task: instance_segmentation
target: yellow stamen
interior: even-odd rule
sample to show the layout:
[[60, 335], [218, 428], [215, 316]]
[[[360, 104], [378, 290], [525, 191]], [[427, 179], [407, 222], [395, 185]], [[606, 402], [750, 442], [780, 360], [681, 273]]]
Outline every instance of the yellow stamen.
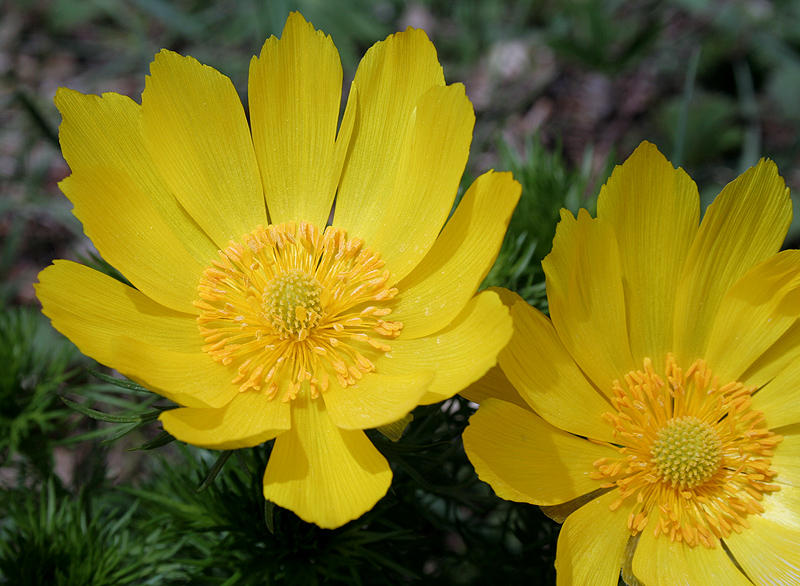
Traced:
[[240, 392], [262, 389], [268, 399], [273, 400], [282, 392], [282, 401], [292, 401], [306, 386], [313, 399], [328, 390], [330, 374], [344, 387], [353, 385], [376, 367], [365, 355], [391, 351], [390, 345], [367, 334], [390, 339], [399, 336], [403, 323], [383, 320], [392, 310], [380, 303], [393, 299], [398, 289], [387, 286], [391, 276], [377, 254], [364, 247], [361, 238], [347, 239], [343, 230], [328, 227], [323, 234], [312, 223], [291, 223], [259, 227], [238, 242], [232, 241], [205, 270], [198, 285], [199, 299], [193, 303], [199, 309], [198, 328], [206, 343], [203, 348], [216, 362], [236, 367], [232, 382], [239, 385]]
[[684, 372], [669, 353], [663, 377], [656, 374], [649, 359], [645, 359], [643, 371], [629, 372], [624, 378], [625, 384], [614, 380], [612, 402], [618, 413], [605, 413], [602, 417], [613, 426], [618, 443], [613, 445], [623, 456], [617, 460], [601, 459], [594, 463], [596, 470], [591, 476], [607, 486], [617, 486], [620, 498], [612, 503], [611, 510], [619, 509], [628, 498], [636, 496], [627, 520], [631, 534], [636, 535], [650, 524], [655, 534], [692, 546], [717, 547], [718, 540], [748, 528], [747, 515], [764, 512], [760, 502], [765, 494], [779, 490], [772, 480], [776, 474], [771, 468], [773, 449], [783, 438], [767, 430], [762, 413], [751, 409], [751, 394], [755, 389], [734, 381], [721, 386], [702, 360], [695, 361]]

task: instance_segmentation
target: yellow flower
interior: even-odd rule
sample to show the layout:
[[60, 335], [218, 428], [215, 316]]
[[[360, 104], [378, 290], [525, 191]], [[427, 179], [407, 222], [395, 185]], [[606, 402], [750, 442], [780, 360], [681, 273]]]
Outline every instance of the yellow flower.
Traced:
[[181, 405], [160, 415], [163, 427], [181, 441], [208, 448], [237, 449], [276, 439], [264, 479], [264, 497], [322, 527], [333, 528], [361, 515], [386, 493], [391, 480], [391, 468], [361, 430], [393, 423], [418, 405], [442, 401], [485, 374], [512, 334], [511, 318], [496, 293], [473, 296], [496, 255], [521, 189], [508, 173], [488, 172], [476, 180], [446, 225], [468, 154], [475, 114], [460, 84], [446, 86], [433, 46], [423, 31], [409, 29], [371, 47], [358, 68], [340, 127], [341, 63], [331, 40], [293, 12], [280, 39], [270, 38], [249, 68], [250, 125], [230, 79], [190, 58], [164, 50], [155, 57], [140, 105], [118, 94], [92, 96], [61, 88], [55, 100], [63, 116], [59, 139], [73, 174], [60, 184], [97, 249], [135, 288], [74, 263], [60, 260], [42, 272], [36, 293], [53, 325], [88, 355]]
[[791, 220], [791, 201], [772, 161], [762, 161], [725, 187], [699, 223], [700, 209], [696, 186], [681, 169], [675, 170], [653, 145], [644, 143], [614, 172], [599, 196], [597, 220], [582, 209], [577, 218], [563, 211], [551, 253], [544, 261], [551, 321], [513, 294], [504, 294], [515, 324], [515, 336], [498, 358], [500, 368], [465, 394], [482, 403], [464, 435], [465, 448], [479, 475], [503, 498], [545, 506], [545, 512], [563, 522], [555, 560], [559, 585], [616, 585], [621, 571], [627, 582], [647, 585], [784, 585], [800, 583], [800, 316], [800, 250], [779, 251]]

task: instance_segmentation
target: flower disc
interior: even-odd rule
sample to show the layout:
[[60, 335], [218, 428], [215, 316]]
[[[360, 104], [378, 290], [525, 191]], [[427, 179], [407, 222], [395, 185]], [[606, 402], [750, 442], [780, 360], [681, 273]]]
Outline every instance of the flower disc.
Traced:
[[622, 458], [610, 461], [606, 458], [597, 461], [593, 478], [610, 480], [603, 487], [618, 487], [620, 497], [609, 506], [616, 511], [630, 496], [637, 498], [628, 519], [628, 526], [634, 535], [642, 531], [655, 515], [655, 535], [666, 534], [672, 541], [683, 541], [691, 546], [701, 544], [708, 548], [716, 547], [719, 539], [748, 526], [746, 516], [763, 512], [761, 501], [765, 494], [779, 489], [771, 480], [777, 473], [770, 468], [773, 449], [783, 438], [765, 428], [763, 413], [750, 408], [752, 389], [734, 381], [721, 386], [702, 360], [695, 361], [684, 373], [670, 353], [667, 358], [664, 378], [656, 374], [649, 359], [644, 360], [644, 370], [631, 372], [625, 376], [625, 386], [615, 380], [613, 404], [619, 412], [605, 414], [604, 418], [612, 424]]
[[343, 388], [352, 385], [366, 373], [375, 371], [374, 363], [363, 354], [376, 350], [386, 353], [392, 349], [384, 340], [398, 336], [403, 323], [382, 320], [392, 310], [381, 304], [397, 295], [397, 289], [387, 286], [391, 274], [377, 254], [364, 247], [362, 239], [347, 239], [343, 231], [329, 227], [322, 235], [313, 224], [302, 222], [259, 227], [242, 238], [243, 243], [232, 242], [204, 272], [198, 288], [200, 299], [194, 302], [199, 311], [198, 327], [207, 344], [202, 348], [221, 364], [237, 366], [237, 374], [233, 380], [241, 392], [263, 389], [270, 401], [285, 387], [282, 399], [288, 401], [296, 397], [305, 381], [309, 383], [312, 399], [328, 389], [330, 375], [335, 377]]

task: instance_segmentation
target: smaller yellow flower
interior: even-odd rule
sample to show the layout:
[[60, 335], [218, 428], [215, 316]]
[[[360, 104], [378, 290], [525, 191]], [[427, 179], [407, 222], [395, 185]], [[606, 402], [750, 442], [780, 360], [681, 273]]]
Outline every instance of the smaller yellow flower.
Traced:
[[389, 465], [362, 431], [398, 422], [419, 404], [440, 402], [484, 375], [513, 332], [508, 311], [494, 292], [473, 295], [495, 258], [522, 188], [506, 173], [486, 172], [469, 189], [448, 221], [467, 158], [475, 117], [461, 84], [447, 86], [434, 48], [423, 31], [409, 29], [371, 47], [359, 66], [339, 125], [343, 70], [332, 40], [293, 12], [280, 39], [270, 38], [251, 62], [249, 84], [250, 124], [230, 79], [190, 58], [164, 50], [155, 57], [140, 105], [121, 95], [87, 96], [62, 88], [55, 98], [63, 117], [59, 140], [73, 174], [60, 184], [99, 252], [129, 280], [133, 288], [76, 263], [60, 261], [42, 271], [36, 293], [53, 325], [87, 354], [180, 405], [160, 415], [164, 428], [178, 439], [202, 447], [229, 450], [276, 440], [264, 477], [265, 498], [324, 528], [336, 528], [368, 511], [388, 490], [392, 475]]
[[555, 559], [559, 585], [614, 586], [621, 575], [627, 583], [648, 586], [779, 585], [800, 583], [800, 250], [779, 251], [791, 220], [790, 196], [772, 161], [762, 161], [724, 188], [701, 222], [697, 187], [681, 169], [675, 170], [653, 145], [644, 142], [613, 174], [600, 193], [596, 220], [582, 209], [576, 218], [563, 211], [551, 253], [544, 262], [551, 320], [512, 293], [502, 292], [515, 324], [515, 335], [498, 358], [499, 366], [463, 394], [481, 404], [464, 435], [464, 446], [478, 474], [503, 498], [540, 505], [562, 525]]

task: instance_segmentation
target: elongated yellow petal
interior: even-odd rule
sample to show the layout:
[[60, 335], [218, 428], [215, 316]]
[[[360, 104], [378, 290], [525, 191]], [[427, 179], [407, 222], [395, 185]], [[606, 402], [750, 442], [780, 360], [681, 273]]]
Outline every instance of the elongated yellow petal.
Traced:
[[169, 309], [157, 303], [142, 293], [116, 280], [90, 268], [70, 261], [58, 260], [39, 274], [39, 283], [35, 285], [44, 312], [51, 320], [56, 328], [76, 343], [82, 352], [106, 364], [110, 357], [108, 345], [111, 339], [123, 335], [144, 340], [158, 346], [186, 352], [199, 351], [202, 340], [198, 335], [194, 316]]
[[281, 401], [270, 401], [261, 393], [251, 391], [237, 394], [225, 407], [216, 409], [212, 408], [182, 408], [165, 411], [159, 417], [165, 430], [181, 441], [197, 446], [211, 449], [228, 450], [255, 446], [275, 437], [290, 428], [290, 405]]
[[800, 584], [800, 532], [767, 520], [759, 516], [748, 517], [751, 526], [740, 534], [733, 533], [725, 542], [738, 563], [757, 586], [784, 586], [790, 584]]
[[717, 586], [722, 584], [734, 586], [752, 586], [751, 582], [737, 569], [721, 546], [712, 549], [701, 546], [689, 547], [678, 541], [670, 541], [667, 535], [654, 536], [653, 529], [649, 526], [642, 531], [633, 561], [633, 573], [640, 582], [649, 586]]
[[238, 239], [267, 221], [263, 193], [250, 132], [241, 102], [230, 80], [212, 68], [200, 64], [193, 58], [162, 50], [155, 58], [142, 97], [142, 128], [145, 146], [157, 169], [184, 208], [220, 249], [225, 248], [231, 239]]
[[350, 151], [351, 143], [359, 109], [358, 100], [358, 89], [354, 82], [351, 82], [345, 109], [336, 139], [334, 151], [333, 175], [341, 182], [344, 169]]
[[757, 394], [762, 394], [764, 385], [780, 376], [782, 380], [787, 376], [791, 376], [790, 372], [794, 370], [800, 358], [800, 321], [795, 321], [789, 329], [767, 350], [758, 358], [752, 364], [742, 376], [740, 380], [744, 385], [751, 386], [761, 389]]
[[773, 467], [779, 474], [774, 480], [782, 485], [790, 485], [800, 490], [800, 423], [783, 429], [783, 440], [775, 449], [775, 453], [772, 459]]
[[793, 325], [800, 313], [800, 251], [788, 250], [771, 257], [755, 266], [736, 282], [722, 300], [719, 311], [714, 322], [705, 357], [708, 363], [714, 365], [714, 372], [723, 380], [738, 380], [747, 368], [764, 353]]
[[689, 253], [686, 266], [677, 287], [675, 315], [674, 352], [678, 361], [688, 363], [705, 355], [712, 328], [724, 296], [735, 282], [756, 264], [777, 252], [783, 241], [791, 219], [791, 203], [787, 189], [772, 161], [762, 161], [725, 187], [706, 212], [696, 238]]
[[617, 493], [608, 493], [581, 507], [568, 516], [559, 534], [556, 559], [557, 585], [562, 586], [582, 585], [587, 586], [616, 586], [619, 580], [620, 570], [623, 563], [627, 543], [630, 536], [630, 531], [627, 526], [627, 511], [620, 509], [613, 512], [608, 509], [611, 503], [619, 497]]
[[800, 508], [800, 488], [787, 484], [783, 483], [780, 490], [771, 494], [768, 498], [763, 499], [762, 504], [765, 509], [761, 516], [766, 520], [795, 531], [800, 531], [800, 517], [797, 513]]
[[504, 305], [510, 308], [512, 306], [517, 302], [524, 301], [521, 296], [517, 293], [506, 288], [502, 287], [490, 287], [486, 290], [490, 291], [494, 291], [500, 298]]
[[593, 462], [603, 458], [613, 458], [618, 452], [607, 446], [595, 444], [567, 433], [552, 426], [532, 412], [496, 399], [487, 399], [470, 419], [470, 423], [463, 435], [465, 451], [481, 479], [491, 485], [497, 495], [505, 499], [541, 505], [555, 505], [574, 499], [599, 488], [599, 482], [588, 476], [594, 471]]
[[[149, 203], [140, 199], [129, 202], [114, 202], [141, 206], [141, 215], [149, 215], [154, 208], [185, 249], [200, 263], [204, 263], [215, 256], [217, 248], [206, 235], [187, 215], [158, 173], [144, 145], [140, 125], [140, 106], [128, 97], [109, 92], [102, 96], [86, 95], [61, 87], [56, 94], [55, 103], [64, 118], [59, 130], [59, 138], [64, 156], [74, 173], [79, 173], [100, 167], [114, 169], [130, 183], [129, 198], [146, 197]], [[97, 230], [95, 214], [97, 206], [93, 199], [79, 201], [73, 199], [76, 214], [88, 229]], [[153, 230], [157, 229], [160, 221], [157, 217], [153, 222]], [[183, 253], [179, 249], [174, 256], [179, 259]], [[176, 269], [180, 260], [175, 260]], [[143, 246], [147, 243], [136, 243]]]
[[450, 323], [472, 296], [488, 272], [498, 253], [510, 219], [521, 193], [521, 185], [508, 173], [488, 172], [477, 179], [466, 193], [431, 249], [418, 266], [398, 284], [399, 293], [392, 317], [403, 322], [402, 338], [406, 339], [430, 335]]
[[471, 103], [467, 99], [463, 85], [457, 84], [446, 87], [433, 86], [420, 97], [398, 154], [399, 162], [392, 187], [379, 215], [375, 217], [368, 233], [363, 234], [368, 243], [378, 249], [391, 270], [393, 279], [400, 280], [410, 272], [430, 250], [451, 210], [468, 157], [474, 123], [474, 115]]
[[697, 186], [682, 169], [675, 170], [653, 144], [643, 142], [622, 165], [616, 168], [599, 194], [597, 216], [609, 222], [614, 230], [619, 250], [631, 346], [634, 361], [638, 364], [645, 358], [661, 357], [672, 350], [673, 312], [677, 283], [683, 271], [687, 256], [698, 228], [700, 207]]
[[547, 291], [552, 321], [564, 346], [583, 371], [601, 392], [610, 394], [610, 384], [634, 368], [628, 338], [621, 268], [618, 249], [611, 225], [600, 219], [592, 219], [583, 208], [576, 219], [565, 209], [562, 213], [551, 252], [542, 263], [547, 279]]
[[369, 49], [360, 63], [354, 81], [358, 94], [357, 112], [353, 112], [356, 128], [337, 202], [336, 218], [338, 224], [357, 234], [371, 234], [371, 225], [380, 214], [392, 188], [402, 143], [409, 121], [420, 97], [433, 86], [444, 86], [444, 76], [435, 49], [422, 30], [409, 29], [393, 35]]
[[752, 405], [754, 409], [761, 411], [765, 414], [767, 424], [771, 429], [800, 423], [800, 362], [794, 361], [753, 395]]
[[469, 386], [465, 389], [459, 392], [459, 394], [470, 401], [480, 404], [490, 398], [496, 398], [516, 405], [524, 409], [531, 409], [527, 403], [508, 379], [500, 366], [495, 366], [488, 371], [483, 377]]
[[614, 441], [613, 428], [601, 417], [605, 412], [613, 411], [611, 404], [586, 378], [562, 344], [551, 322], [542, 314], [521, 299], [510, 308], [514, 326], [514, 334], [511, 341], [500, 354], [499, 363], [513, 385], [536, 412], [551, 424], [566, 431], [582, 436], [610, 442]]
[[450, 210], [468, 154], [474, 115], [461, 86], [444, 87], [444, 78], [433, 47], [423, 31], [409, 29], [375, 45], [365, 56], [358, 69], [354, 82], [358, 98], [351, 149], [346, 162], [338, 197], [334, 224], [346, 228], [349, 234], [363, 237], [369, 246], [379, 249], [396, 279], [401, 279], [420, 261], [435, 239]]
[[[479, 404], [489, 398], [496, 398], [516, 405], [524, 409], [532, 409], [508, 379], [501, 367], [498, 365], [493, 367], [480, 379], [459, 393], [469, 400]], [[506, 307], [511, 308], [514, 303], [523, 300], [518, 294], [507, 289], [499, 287], [492, 287], [487, 290], [495, 292]]]
[[277, 438], [264, 477], [264, 495], [266, 499], [293, 511], [303, 520], [314, 523], [323, 528], [336, 528], [368, 511], [386, 492], [391, 482], [392, 474], [389, 465], [361, 431], [342, 430], [335, 426], [328, 415], [322, 401], [308, 401], [303, 394], [292, 403], [292, 428]]
[[114, 266], [137, 288], [161, 304], [182, 312], [193, 313], [195, 309], [192, 303], [197, 297], [197, 287], [203, 266], [195, 260], [126, 173], [110, 167], [96, 167], [77, 172], [60, 183], [61, 189], [75, 205], [74, 213], [83, 223], [85, 231], [105, 260]]
[[232, 383], [237, 374], [236, 369], [216, 362], [206, 353], [197, 351], [191, 352], [176, 351], [151, 344], [142, 340], [121, 335], [111, 340], [110, 350], [114, 356], [114, 367], [148, 389], [166, 397], [182, 406], [193, 407], [222, 407], [230, 402], [238, 393], [239, 386]]
[[251, 62], [248, 94], [254, 145], [271, 223], [305, 220], [324, 227], [327, 222], [339, 178], [335, 165], [334, 148], [342, 87], [342, 70], [338, 53], [330, 37], [316, 30], [297, 12], [292, 12], [288, 18], [280, 40], [272, 36], [264, 45], [259, 58], [254, 57]]
[[343, 389], [334, 381], [323, 396], [328, 414], [335, 425], [343, 429], [364, 429], [375, 428], [399, 420], [419, 404], [419, 400], [425, 393], [428, 385], [435, 375], [432, 371], [423, 371], [405, 376], [390, 376], [371, 373], [367, 374], [353, 386]]
[[196, 407], [225, 405], [233, 396], [237, 389], [229, 382], [235, 374], [200, 351], [203, 341], [197, 329], [195, 316], [174, 311], [158, 304], [144, 294], [90, 268], [68, 261], [57, 261], [39, 274], [39, 283], [35, 286], [45, 314], [49, 317], [55, 328], [74, 342], [83, 353], [183, 405]]
[[511, 338], [513, 326], [507, 310], [495, 292], [485, 291], [473, 298], [455, 320], [447, 327], [431, 336], [412, 340], [397, 339], [390, 342], [392, 349], [388, 356], [378, 356], [375, 361], [378, 372], [397, 375], [424, 369], [430, 369], [436, 374], [419, 403], [430, 404], [449, 398], [484, 375], [496, 362], [498, 354]]

